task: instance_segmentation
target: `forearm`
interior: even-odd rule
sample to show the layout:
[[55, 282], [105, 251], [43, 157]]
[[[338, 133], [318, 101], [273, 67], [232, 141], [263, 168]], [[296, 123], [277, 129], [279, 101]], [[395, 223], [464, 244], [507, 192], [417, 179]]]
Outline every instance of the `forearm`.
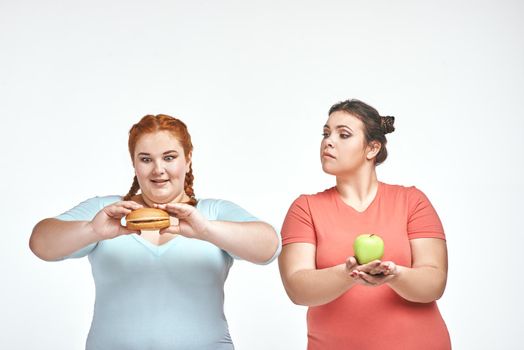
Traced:
[[90, 222], [86, 221], [63, 221], [56, 219], [45, 219], [40, 222], [34, 227], [29, 244], [30, 248], [36, 256], [44, 260], [50, 261], [59, 259], [72, 253], [92, 243], [96, 242], [100, 239], [91, 228]]
[[398, 271], [398, 275], [387, 284], [398, 294], [405, 299], [413, 302], [426, 303], [434, 301], [441, 297], [445, 289], [447, 274], [442, 270], [432, 266], [425, 266], [410, 268], [402, 266], [397, 266]]
[[215, 221], [210, 221], [207, 227], [204, 238], [206, 240], [226, 251], [245, 260], [255, 263], [263, 263], [269, 260], [275, 253], [279, 244], [278, 238], [274, 229], [268, 224], [261, 222], [237, 222]]
[[316, 306], [328, 303], [338, 298], [352, 287], [355, 283], [348, 273], [345, 264], [341, 264], [332, 267], [323, 269], [301, 270], [294, 273], [285, 280], [285, 288], [288, 295], [295, 304], [307, 306]]

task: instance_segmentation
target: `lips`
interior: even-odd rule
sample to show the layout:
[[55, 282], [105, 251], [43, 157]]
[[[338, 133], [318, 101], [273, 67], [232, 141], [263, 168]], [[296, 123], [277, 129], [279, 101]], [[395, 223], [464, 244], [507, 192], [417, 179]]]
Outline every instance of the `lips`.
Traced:
[[151, 179], [150, 181], [156, 184], [163, 184], [169, 181], [168, 179]]
[[330, 158], [332, 159], [336, 159], [335, 156], [334, 156], [331, 154], [327, 152], [323, 152], [322, 155], [324, 157]]

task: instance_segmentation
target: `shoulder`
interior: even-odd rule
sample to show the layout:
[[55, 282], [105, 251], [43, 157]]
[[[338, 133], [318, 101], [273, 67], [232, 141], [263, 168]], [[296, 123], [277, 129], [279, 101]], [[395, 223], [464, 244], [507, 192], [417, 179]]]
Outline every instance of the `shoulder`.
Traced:
[[221, 207], [235, 205], [233, 202], [226, 200], [222, 199], [208, 198], [204, 198], [202, 199], [198, 199], [196, 206], [196, 208], [200, 211], [206, 211], [220, 209]]
[[204, 206], [213, 205], [226, 201], [222, 199], [208, 198], [199, 198], [197, 201], [197, 206]]
[[72, 208], [58, 216], [56, 218], [63, 220], [89, 220], [97, 214], [100, 210], [106, 206], [121, 200], [121, 196], [112, 195], [108, 196], [96, 196], [85, 200], [81, 202]]
[[320, 209], [325, 210], [334, 203], [334, 192], [337, 190], [333, 187], [320, 192], [313, 194], [301, 194], [294, 200], [289, 209], [289, 213], [300, 213], [303, 215], [311, 215], [312, 212], [316, 212], [316, 209]]
[[382, 184], [382, 198], [391, 203], [395, 203], [396, 206], [402, 206], [408, 209], [408, 213], [412, 213], [420, 209], [426, 207], [431, 206], [430, 201], [423, 191], [413, 185], [409, 186]]
[[380, 183], [382, 190], [383, 195], [390, 197], [403, 197], [409, 200], [418, 199], [416, 198], [425, 197], [424, 193], [414, 185], [408, 186], [393, 184]]
[[98, 211], [107, 206], [122, 200], [122, 197], [118, 195], [109, 195], [105, 196], [96, 196], [88, 199], [81, 203], [92, 207]]
[[222, 199], [207, 198], [205, 199], [199, 199], [197, 202], [196, 209], [203, 215], [209, 219], [215, 220], [238, 221], [258, 221], [258, 219], [252, 215], [240, 206], [235, 203], [231, 201]]
[[121, 200], [122, 200], [122, 197], [118, 195], [108, 195], [106, 196], [97, 196], [89, 198], [80, 203], [81, 204], [86, 204], [97, 205], [103, 207], [112, 204]]
[[98, 199], [99, 203], [103, 207], [117, 202], [123, 200], [123, 197], [119, 195], [106, 195], [108, 196], [104, 196], [94, 197]]
[[310, 203], [315, 203], [331, 201], [333, 199], [333, 195], [336, 190], [335, 186], [325, 190], [314, 194], [301, 194], [300, 196], [295, 199], [294, 203], [302, 204], [305, 203], [312, 204]]

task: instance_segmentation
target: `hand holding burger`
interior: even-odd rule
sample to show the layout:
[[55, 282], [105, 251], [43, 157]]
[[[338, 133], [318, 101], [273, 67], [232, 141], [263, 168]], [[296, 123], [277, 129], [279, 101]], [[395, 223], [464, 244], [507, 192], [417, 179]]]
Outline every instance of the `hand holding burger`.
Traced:
[[179, 234], [189, 238], [194, 238], [203, 240], [207, 240], [207, 235], [210, 223], [194, 206], [184, 203], [169, 203], [167, 204], [155, 204], [155, 208], [165, 210], [173, 217], [178, 218], [178, 224], [172, 225], [166, 228], [160, 230], [161, 235], [163, 233]]
[[155, 204], [155, 208], [144, 207], [133, 210], [126, 215], [126, 228], [129, 230], [159, 230], [161, 235], [162, 233], [180, 234], [187, 237], [194, 238], [203, 239], [207, 228], [208, 222], [198, 211], [195, 207], [184, 203], [171, 203], [167, 204]]
[[121, 219], [129, 213], [142, 207], [142, 205], [132, 201], [120, 201], [105, 207], [97, 213], [93, 219], [88, 224], [100, 239], [110, 239], [122, 235], [136, 233], [136, 229], [132, 229], [121, 225]]
[[148, 208], [144, 207], [132, 211], [126, 215], [126, 227], [131, 230], [158, 230], [169, 227], [171, 225], [170, 218], [169, 214], [165, 211], [161, 209], [155, 208]]

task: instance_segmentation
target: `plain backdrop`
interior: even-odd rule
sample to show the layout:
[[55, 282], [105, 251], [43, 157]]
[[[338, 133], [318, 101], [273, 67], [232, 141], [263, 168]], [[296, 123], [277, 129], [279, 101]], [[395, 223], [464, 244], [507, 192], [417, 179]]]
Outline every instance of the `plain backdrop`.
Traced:
[[[468, 1], [293, 1], [147, 1], [121, 0], [68, 1], [0, 0], [0, 178], [2, 231], [0, 249], [0, 349], [83, 349], [90, 324], [94, 299], [94, 287], [87, 258], [49, 264], [31, 254], [27, 243], [33, 226], [42, 218], [57, 215], [90, 196], [127, 193], [133, 173], [127, 149], [127, 130], [145, 114], [165, 113], [183, 118], [193, 136], [196, 196], [230, 199], [279, 229], [290, 204], [300, 193], [315, 193], [333, 185], [335, 180], [321, 172], [319, 155], [322, 127], [333, 102], [357, 97], [377, 108], [382, 115], [395, 115], [397, 131], [388, 136], [389, 159], [378, 168], [379, 179], [392, 184], [415, 185], [426, 193], [442, 218], [448, 239], [450, 269], [447, 290], [438, 303], [456, 349], [521, 349], [522, 333], [523, 291], [519, 272], [524, 240], [522, 227], [523, 163], [524, 38], [524, 3], [518, 0]], [[276, 263], [263, 267], [236, 260], [226, 284], [226, 313], [237, 350], [306, 349], [305, 307], [293, 305], [284, 292]]]

